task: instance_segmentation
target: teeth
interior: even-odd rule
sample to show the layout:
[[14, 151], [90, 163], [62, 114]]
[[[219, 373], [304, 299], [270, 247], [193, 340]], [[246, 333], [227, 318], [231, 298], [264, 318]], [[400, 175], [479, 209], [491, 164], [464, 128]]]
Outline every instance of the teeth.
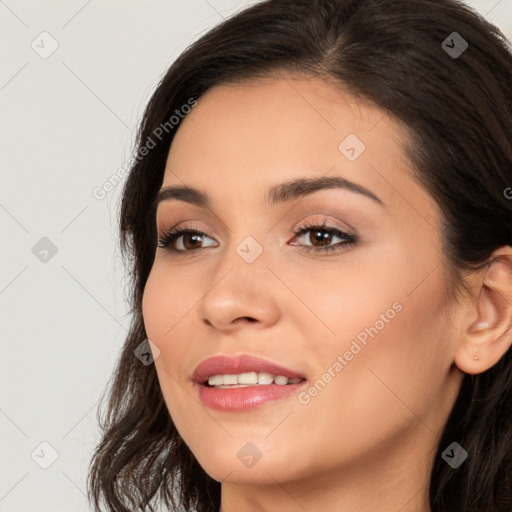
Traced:
[[238, 384], [237, 375], [223, 375], [223, 384], [225, 385], [229, 385]]
[[268, 385], [273, 383], [274, 377], [272, 374], [266, 373], [258, 373], [258, 384], [264, 385]]
[[224, 379], [222, 375], [213, 375], [215, 376], [210, 376], [208, 380], [209, 385], [215, 386], [216, 385], [221, 385], [224, 383]]
[[[237, 382], [234, 383], [243, 384], [251, 384], [253, 385], [258, 383], [258, 376], [257, 372], [247, 372], [249, 373], [244, 373], [237, 375], [230, 376], [233, 377]], [[227, 384], [226, 377], [228, 377], [229, 376], [224, 376], [224, 384]]]
[[269, 385], [273, 383], [280, 385], [294, 384], [299, 382], [303, 379], [298, 378], [296, 379], [288, 379], [287, 377], [279, 375], [275, 376], [271, 374], [262, 372], [245, 372], [247, 373], [234, 374], [225, 374], [211, 375], [208, 379], [208, 384], [211, 386], [230, 386], [243, 387], [253, 385]]

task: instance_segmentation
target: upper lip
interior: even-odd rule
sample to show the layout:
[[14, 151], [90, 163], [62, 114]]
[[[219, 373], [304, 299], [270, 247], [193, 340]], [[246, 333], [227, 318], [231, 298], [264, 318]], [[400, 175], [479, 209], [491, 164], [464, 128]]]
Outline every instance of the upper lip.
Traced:
[[270, 361], [257, 357], [245, 355], [237, 356], [218, 355], [203, 360], [196, 368], [193, 374], [192, 379], [196, 382], [202, 384], [206, 382], [209, 376], [223, 374], [236, 374], [248, 372], [262, 372], [274, 375], [284, 376], [290, 379], [301, 378], [305, 379], [304, 375], [292, 370], [283, 367]]

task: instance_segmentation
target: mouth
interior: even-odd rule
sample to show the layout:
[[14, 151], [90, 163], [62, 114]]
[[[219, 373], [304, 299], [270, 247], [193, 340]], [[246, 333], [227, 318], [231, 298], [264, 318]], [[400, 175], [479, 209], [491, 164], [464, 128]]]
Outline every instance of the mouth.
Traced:
[[193, 377], [200, 400], [206, 406], [212, 409], [227, 411], [240, 411], [253, 408], [267, 402], [289, 397], [307, 382], [305, 376], [266, 360], [249, 356], [230, 357], [226, 356], [217, 356], [203, 361], [195, 370]]

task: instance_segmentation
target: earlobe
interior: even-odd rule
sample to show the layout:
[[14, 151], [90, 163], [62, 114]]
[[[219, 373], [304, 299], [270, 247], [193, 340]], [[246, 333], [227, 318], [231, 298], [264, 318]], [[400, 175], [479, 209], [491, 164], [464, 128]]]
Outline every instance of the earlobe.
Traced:
[[510, 348], [512, 344], [512, 247], [506, 246], [494, 252], [486, 268], [484, 276], [477, 281], [472, 296], [468, 302], [466, 317], [467, 321], [462, 325], [461, 336], [455, 352], [455, 363], [460, 370], [469, 374], [478, 374], [484, 372], [496, 364]]

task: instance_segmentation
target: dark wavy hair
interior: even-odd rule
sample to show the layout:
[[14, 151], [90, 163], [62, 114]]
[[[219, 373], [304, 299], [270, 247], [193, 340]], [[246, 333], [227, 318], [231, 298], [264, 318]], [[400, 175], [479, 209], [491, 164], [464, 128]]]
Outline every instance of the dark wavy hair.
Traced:
[[[370, 101], [405, 123], [411, 134], [405, 148], [414, 176], [442, 209], [441, 237], [446, 275], [454, 296], [466, 289], [465, 274], [484, 267], [495, 249], [512, 244], [512, 202], [504, 191], [512, 185], [512, 54], [509, 42], [501, 31], [459, 0], [267, 0], [246, 8], [207, 32], [183, 52], [163, 77], [146, 107], [137, 136], [138, 152], [125, 183], [120, 210], [120, 247], [130, 275], [131, 327], [106, 391], [108, 398], [105, 413], [97, 412], [103, 435], [91, 459], [87, 483], [89, 500], [99, 510], [102, 500], [111, 512], [153, 511], [156, 499], [170, 510], [193, 507], [204, 512], [219, 510], [221, 484], [207, 475], [176, 430], [163, 399], [154, 365], [143, 365], [134, 355], [134, 350], [147, 338], [141, 310], [143, 290], [154, 260], [157, 238], [153, 201], [162, 183], [167, 156], [177, 128], [168, 124], [172, 114], [216, 85], [276, 76], [286, 73], [319, 78], [336, 84], [353, 95]], [[464, 376], [457, 400], [442, 432], [430, 475], [429, 498], [432, 512], [512, 512], [512, 356], [510, 350], [485, 373]], [[455, 440], [469, 453], [469, 457], [456, 471], [442, 460], [441, 452]], [[455, 32], [469, 45], [459, 56], [448, 51], [463, 49]]]

